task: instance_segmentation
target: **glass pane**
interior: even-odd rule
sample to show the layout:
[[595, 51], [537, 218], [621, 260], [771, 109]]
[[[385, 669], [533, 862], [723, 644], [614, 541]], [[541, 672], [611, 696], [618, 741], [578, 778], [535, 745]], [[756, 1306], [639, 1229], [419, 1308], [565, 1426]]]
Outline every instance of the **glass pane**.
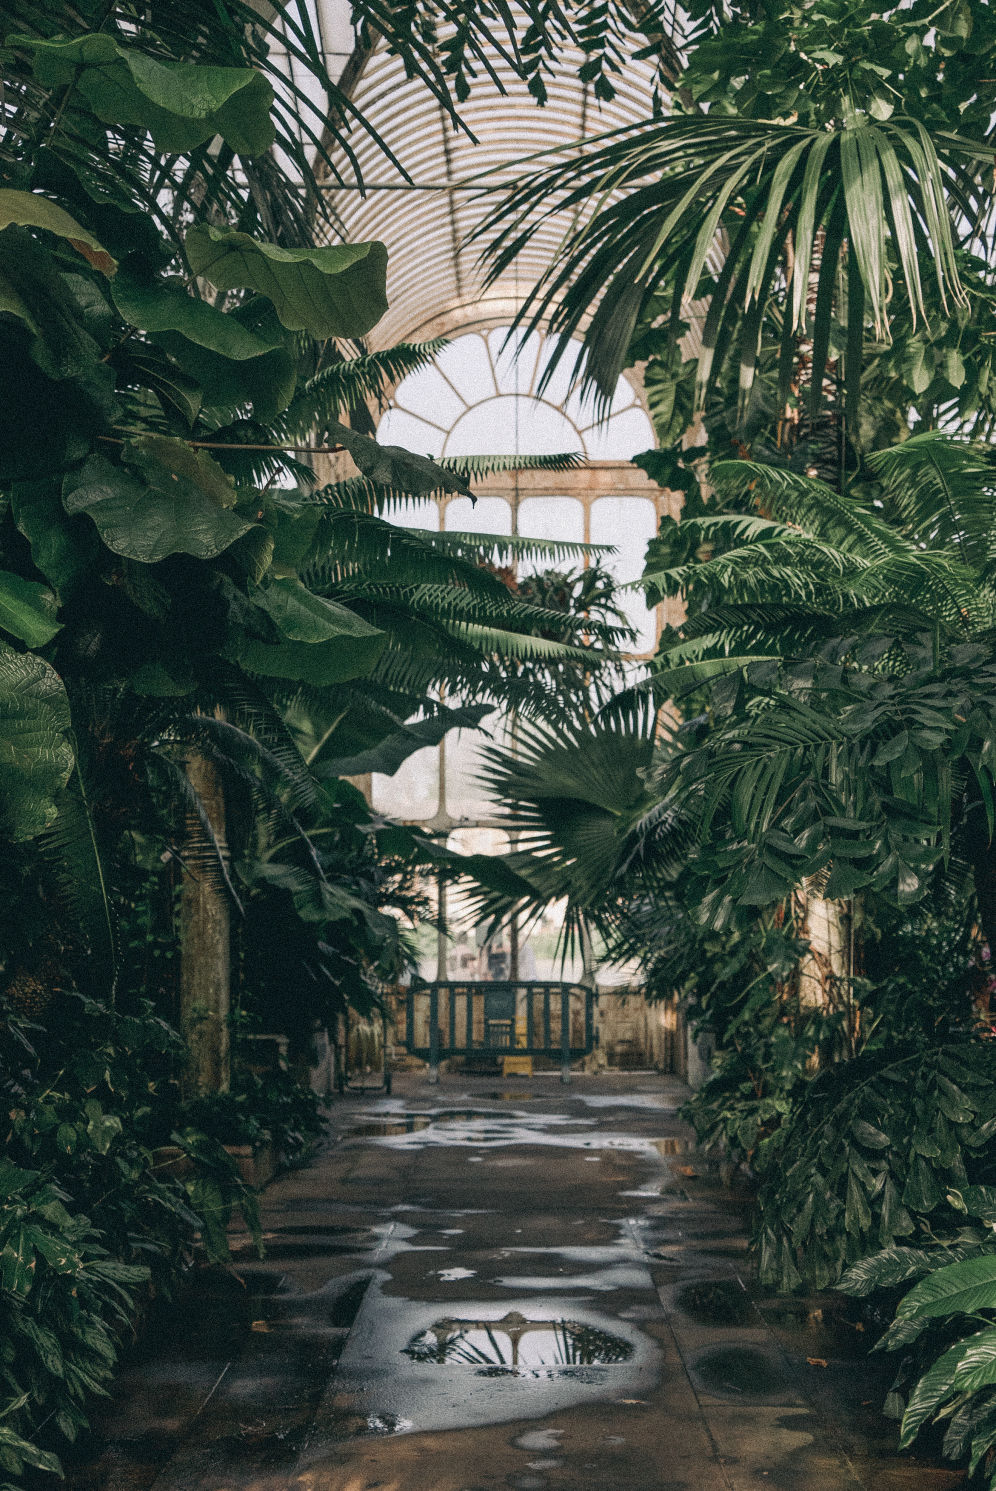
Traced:
[[493, 397], [497, 390], [486, 345], [483, 338], [475, 333], [458, 338], [440, 352], [436, 359], [436, 365], [452, 384], [468, 405]]
[[380, 421], [377, 432], [379, 442], [399, 445], [418, 454], [437, 456], [442, 454], [445, 435], [443, 429], [437, 429], [403, 410], [389, 407]]
[[375, 810], [402, 820], [423, 821], [435, 816], [439, 803], [439, 748], [430, 747], [414, 752], [391, 777], [375, 774], [372, 778], [372, 802]]
[[582, 451], [582, 440], [574, 426], [559, 409], [548, 403], [525, 396], [506, 395], [477, 405], [455, 423], [446, 442], [445, 451], [447, 455], [493, 454], [553, 454]]
[[505, 498], [483, 497], [477, 499], [476, 504], [466, 497], [458, 497], [448, 501], [445, 512], [445, 527], [447, 531], [506, 535], [511, 533], [511, 506]]
[[488, 344], [495, 370], [499, 392], [506, 394], [528, 394], [532, 391], [535, 371], [543, 340], [538, 333], [532, 332], [524, 336], [520, 333], [506, 345], [507, 328], [497, 328], [488, 334]]
[[446, 754], [446, 808], [454, 818], [468, 818], [495, 815], [495, 806], [488, 794], [482, 777], [486, 776], [489, 767], [482, 753], [485, 747], [502, 743], [503, 730], [500, 717], [497, 712], [484, 719], [482, 729], [453, 731], [447, 736], [444, 746]]
[[[643, 569], [647, 543], [656, 533], [656, 516], [653, 503], [646, 498], [628, 497], [606, 497], [594, 501], [591, 511], [591, 542], [613, 545], [617, 552], [604, 558], [603, 563], [618, 580], [626, 582], [638, 579]], [[643, 652], [652, 650], [656, 645], [656, 613], [648, 608], [639, 592], [625, 592], [619, 597], [622, 607], [639, 636], [633, 650]]]
[[[518, 509], [518, 532], [523, 537], [570, 542], [584, 542], [584, 517], [582, 505], [577, 499], [553, 496], [522, 499]], [[551, 567], [555, 562], [541, 559], [537, 561], [522, 560], [519, 566], [521, 574], [530, 574]], [[559, 567], [577, 567], [581, 561], [563, 561]]]
[[606, 460], [625, 460], [652, 448], [655, 443], [650, 419], [642, 408], [634, 407], [611, 417], [606, 423], [589, 428], [582, 433], [589, 459]]
[[433, 423], [448, 428], [465, 412], [467, 405], [435, 367], [430, 367], [405, 377], [396, 390], [393, 403], [407, 411], [424, 417]]
[[547, 981], [574, 981], [580, 978], [583, 970], [582, 960], [576, 948], [565, 961], [562, 956], [563, 950], [561, 943], [564, 915], [566, 903], [557, 903], [546, 908], [535, 922], [520, 931], [519, 942], [519, 966], [521, 979]]
[[[469, 886], [463, 889], [458, 884], [447, 887], [447, 922], [450, 939], [447, 949], [447, 967], [449, 980], [476, 980], [494, 977], [495, 958], [507, 952], [500, 937], [491, 945], [486, 942], [483, 929], [474, 925], [472, 905], [473, 893]], [[450, 834], [446, 845], [451, 852], [467, 854], [507, 855], [510, 847], [508, 836], [499, 830], [475, 827], [463, 827]]]

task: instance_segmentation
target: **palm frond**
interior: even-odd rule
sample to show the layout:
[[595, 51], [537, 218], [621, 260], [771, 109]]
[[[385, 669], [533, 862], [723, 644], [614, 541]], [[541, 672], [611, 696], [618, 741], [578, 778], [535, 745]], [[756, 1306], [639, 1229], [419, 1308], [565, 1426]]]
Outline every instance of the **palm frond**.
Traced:
[[[516, 325], [550, 324], [559, 341], [547, 378], [578, 336], [583, 343], [574, 370], [607, 406], [624, 367], [637, 323], [655, 296], [672, 303], [678, 320], [682, 304], [712, 294], [699, 360], [698, 403], [728, 354], [738, 356], [742, 403], [753, 385], [760, 317], [780, 285], [788, 291], [792, 333], [829, 325], [834, 308], [848, 323], [849, 343], [861, 345], [866, 317], [879, 337], [886, 337], [890, 318], [886, 235], [915, 316], [925, 315], [920, 266], [930, 267], [946, 310], [966, 303], [956, 261], [955, 208], [972, 225], [986, 209], [980, 145], [943, 132], [929, 134], [918, 121], [861, 122], [835, 131], [711, 114], [669, 119], [606, 135], [548, 165], [539, 156], [475, 232], [486, 244], [490, 283], [506, 273], [554, 218], [581, 217], [517, 317]], [[829, 343], [817, 336], [810, 389], [815, 403], [820, 399]], [[837, 271], [848, 267], [863, 292], [837, 303]], [[726, 233], [720, 270], [709, 268], [721, 232]], [[815, 307], [806, 305], [816, 268], [821, 269]], [[849, 382], [861, 371], [848, 366]]]

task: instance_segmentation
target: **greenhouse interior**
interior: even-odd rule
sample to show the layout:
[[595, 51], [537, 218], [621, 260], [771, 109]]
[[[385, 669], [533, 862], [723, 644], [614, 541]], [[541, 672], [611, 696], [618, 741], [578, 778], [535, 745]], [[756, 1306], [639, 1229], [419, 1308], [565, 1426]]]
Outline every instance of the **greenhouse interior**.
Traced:
[[996, 1491], [996, 111], [996, 14], [985, 0], [848, 1], [450, 0], [10, 0], [2, 8], [0, 124], [0, 827], [5, 913], [0, 930], [0, 1491], [553, 1491]]

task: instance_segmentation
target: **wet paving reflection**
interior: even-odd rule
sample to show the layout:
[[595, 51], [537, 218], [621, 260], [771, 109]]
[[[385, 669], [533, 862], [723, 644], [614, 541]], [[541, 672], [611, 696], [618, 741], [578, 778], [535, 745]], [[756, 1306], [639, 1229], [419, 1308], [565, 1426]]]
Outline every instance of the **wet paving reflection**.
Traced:
[[442, 1319], [414, 1336], [402, 1352], [417, 1363], [458, 1364], [474, 1367], [480, 1375], [512, 1375], [537, 1378], [572, 1374], [577, 1368], [628, 1361], [634, 1353], [633, 1343], [609, 1332], [579, 1322], [567, 1320], [530, 1320], [514, 1310], [499, 1320]]
[[335, 1107], [335, 1138], [308, 1167], [278, 1179], [262, 1199], [268, 1258], [257, 1261], [245, 1236], [234, 1237], [235, 1268], [193, 1271], [177, 1302], [164, 1307], [130, 1359], [96, 1432], [70, 1464], [67, 1491], [550, 1491], [737, 1491], [762, 1484], [785, 1491], [935, 1491], [953, 1484], [947, 1472], [896, 1457], [892, 1428], [878, 1417], [877, 1365], [863, 1361], [868, 1342], [840, 1302], [772, 1298], [751, 1288], [745, 1257], [745, 1197], [722, 1189], [674, 1114], [682, 1090], [671, 1078], [580, 1079], [575, 1087], [469, 1088], [462, 1077], [432, 1089], [415, 1078], [399, 1078], [394, 1099], [345, 1099]]

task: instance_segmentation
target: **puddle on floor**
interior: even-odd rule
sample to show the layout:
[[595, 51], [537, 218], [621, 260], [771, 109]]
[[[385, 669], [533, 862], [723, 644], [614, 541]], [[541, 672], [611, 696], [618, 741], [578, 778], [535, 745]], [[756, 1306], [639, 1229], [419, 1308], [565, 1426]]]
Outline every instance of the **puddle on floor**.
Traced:
[[684, 1153], [688, 1141], [679, 1136], [657, 1139], [619, 1132], [597, 1132], [595, 1118], [501, 1110], [451, 1108], [425, 1112], [380, 1109], [366, 1111], [343, 1131], [344, 1140], [374, 1139], [394, 1148], [420, 1148], [432, 1145], [489, 1149], [500, 1147], [553, 1147], [618, 1152], [658, 1158], [662, 1155]]
[[786, 1379], [776, 1362], [764, 1352], [755, 1348], [730, 1345], [711, 1348], [697, 1355], [691, 1363], [692, 1370], [701, 1387], [711, 1394], [724, 1397], [753, 1399], [784, 1395], [791, 1391]]
[[431, 1115], [415, 1114], [399, 1115], [400, 1116], [370, 1119], [350, 1125], [344, 1136], [349, 1139], [392, 1137], [416, 1132], [429, 1127], [433, 1120]]
[[757, 1323], [757, 1314], [748, 1295], [737, 1280], [722, 1279], [702, 1281], [684, 1286], [675, 1293], [675, 1303], [682, 1312], [702, 1324], [719, 1326], [740, 1327]]
[[629, 1361], [634, 1352], [633, 1342], [585, 1323], [563, 1319], [530, 1320], [514, 1310], [499, 1320], [441, 1319], [414, 1336], [402, 1353], [419, 1364], [460, 1365], [474, 1368], [477, 1376], [511, 1376], [538, 1379], [571, 1376], [588, 1367], [611, 1365]]

